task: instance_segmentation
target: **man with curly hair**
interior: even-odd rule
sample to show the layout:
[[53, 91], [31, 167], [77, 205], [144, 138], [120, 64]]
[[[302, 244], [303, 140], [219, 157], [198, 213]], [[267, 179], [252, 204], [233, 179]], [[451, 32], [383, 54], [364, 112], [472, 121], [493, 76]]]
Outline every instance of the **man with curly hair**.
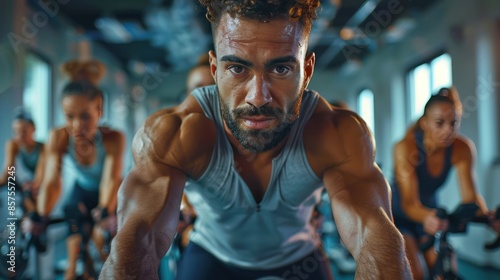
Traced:
[[327, 190], [340, 236], [358, 263], [356, 277], [360, 279], [411, 279], [401, 235], [392, 223], [388, 185], [374, 161], [375, 147], [366, 123], [356, 114], [346, 110], [336, 110], [315, 92], [306, 89], [313, 73], [315, 58], [313, 53], [307, 53], [308, 38], [319, 0], [199, 0], [208, 9], [207, 17], [212, 23], [215, 51], [210, 51], [210, 69], [217, 85], [197, 89], [179, 106], [159, 111], [149, 117], [134, 139], [135, 165], [121, 185], [119, 197], [119, 231], [113, 242], [111, 253], [101, 275], [102, 279], [156, 279], [159, 262], [171, 244], [177, 224], [181, 199], [184, 189], [198, 214], [190, 244], [185, 250], [176, 279], [332, 279], [328, 260], [321, 250], [309, 220], [314, 207], [318, 203], [323, 186]]

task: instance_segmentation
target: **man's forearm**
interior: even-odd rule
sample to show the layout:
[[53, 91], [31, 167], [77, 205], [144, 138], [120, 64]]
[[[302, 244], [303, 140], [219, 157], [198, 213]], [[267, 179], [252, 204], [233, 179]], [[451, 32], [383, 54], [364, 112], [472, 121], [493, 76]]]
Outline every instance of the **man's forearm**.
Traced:
[[155, 258], [151, 253], [138, 251], [134, 252], [130, 252], [130, 257], [126, 257], [121, 255], [111, 254], [106, 261], [100, 274], [100, 279], [115, 279], [117, 280], [122, 279], [129, 280], [138, 279], [136, 280], [145, 279], [150, 279], [154, 280], [159, 279], [158, 273], [159, 263], [159, 259]]
[[405, 279], [412, 279], [410, 266], [406, 256], [403, 238], [398, 233], [391, 229], [382, 236], [371, 237], [369, 242], [363, 246], [357, 259], [357, 268], [355, 278], [358, 279], [392, 279], [396, 280]]
[[128, 234], [123, 232], [119, 233], [113, 240], [111, 253], [104, 265], [101, 274], [100, 279], [149, 279], [159, 279], [158, 270], [161, 257], [163, 257], [171, 243], [172, 238], [165, 238], [166, 233], [162, 236], [157, 234], [154, 237], [151, 233], [145, 234], [138, 233], [136, 234]]

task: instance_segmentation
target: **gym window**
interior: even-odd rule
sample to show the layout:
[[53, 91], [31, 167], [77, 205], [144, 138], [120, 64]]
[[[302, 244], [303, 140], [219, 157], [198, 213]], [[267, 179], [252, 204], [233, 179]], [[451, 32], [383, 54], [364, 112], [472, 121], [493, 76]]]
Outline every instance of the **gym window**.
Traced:
[[27, 53], [25, 60], [24, 81], [23, 104], [24, 108], [31, 113], [36, 127], [35, 138], [38, 141], [44, 142], [47, 138], [49, 130], [49, 116], [51, 115], [49, 111], [49, 105], [51, 94], [51, 68], [49, 64], [38, 56], [32, 53]]
[[364, 120], [367, 124], [373, 135], [375, 138], [375, 126], [374, 93], [369, 89], [365, 89], [359, 93], [357, 103], [357, 112]]
[[430, 96], [438, 91], [441, 87], [448, 87], [452, 85], [452, 69], [451, 58], [449, 54], [445, 53], [436, 57], [425, 63], [423, 63], [411, 69], [407, 75], [410, 109], [410, 113], [409, 117], [413, 122], [423, 114], [424, 107]]

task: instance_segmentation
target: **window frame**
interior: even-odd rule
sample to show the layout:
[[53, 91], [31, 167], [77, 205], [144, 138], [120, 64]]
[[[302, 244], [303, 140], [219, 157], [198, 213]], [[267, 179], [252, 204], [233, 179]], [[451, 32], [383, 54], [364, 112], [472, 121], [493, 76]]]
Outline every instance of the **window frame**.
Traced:
[[453, 78], [452, 67], [453, 65], [450, 53], [446, 49], [442, 49], [439, 51], [433, 53], [425, 59], [419, 61], [419, 62], [411, 64], [405, 71], [405, 101], [406, 117], [407, 123], [411, 123], [416, 121], [419, 116], [413, 116], [414, 105], [414, 101], [413, 82], [410, 74], [417, 68], [423, 65], [427, 64], [430, 70], [429, 81], [429, 90], [431, 95], [436, 93], [432, 91], [433, 78], [432, 69], [432, 62], [439, 57], [446, 54], [450, 57], [451, 64], [450, 65], [451, 74], [450, 72], [451, 82], [450, 86], [453, 85]]
[[[54, 83], [55, 79], [54, 72], [54, 65], [48, 57], [37, 50], [33, 48], [26, 48], [23, 57], [23, 70], [22, 95], [22, 99], [21, 101], [24, 108], [25, 104], [24, 100], [26, 88], [27, 79], [26, 75], [27, 69], [27, 60], [29, 56], [31, 56], [45, 63], [48, 68], [48, 73], [50, 76], [48, 80], [47, 87], [48, 94], [47, 94], [46, 98], [48, 98], [47, 103], [47, 133], [46, 131], [47, 137], [50, 131], [53, 126], [54, 122], [55, 113], [53, 109], [54, 107], [53, 100], [54, 102]], [[46, 139], [35, 139], [38, 141], [46, 141]], [[34, 122], [38, 129], [37, 121], [35, 118]]]
[[[375, 94], [375, 93], [371, 88], [367, 87], [364, 87], [359, 90], [358, 91], [356, 98], [356, 111], [359, 116], [365, 121], [370, 130], [372, 134], [372, 136], [375, 140], [376, 130], [377, 126], [376, 125]], [[372, 122], [370, 126], [370, 123], [363, 116], [363, 114], [361, 108], [361, 101], [360, 103], [361, 95], [367, 91], [371, 92], [372, 104]]]

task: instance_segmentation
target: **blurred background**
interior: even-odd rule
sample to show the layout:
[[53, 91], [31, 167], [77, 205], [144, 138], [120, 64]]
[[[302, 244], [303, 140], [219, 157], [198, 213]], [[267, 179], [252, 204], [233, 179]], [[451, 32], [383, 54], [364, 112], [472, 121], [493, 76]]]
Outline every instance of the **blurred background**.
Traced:
[[[310, 35], [309, 49], [316, 53], [316, 69], [309, 88], [317, 91], [329, 101], [342, 100], [365, 119], [373, 133], [377, 144], [376, 160], [387, 178], [391, 181], [393, 170], [392, 148], [412, 122], [422, 114], [424, 104], [440, 87], [455, 85], [465, 108], [460, 131], [473, 140], [477, 147], [478, 157], [476, 168], [479, 189], [491, 209], [500, 203], [500, 0], [321, 0], [322, 9]], [[4, 144], [11, 136], [11, 124], [16, 107], [22, 106], [32, 113], [37, 125], [36, 139], [45, 143], [50, 129], [65, 124], [60, 104], [60, 92], [67, 80], [59, 70], [60, 65], [70, 59], [98, 59], [107, 66], [107, 74], [100, 84], [105, 93], [103, 123], [124, 132], [128, 138], [124, 173], [132, 166], [130, 146], [133, 136], [148, 115], [160, 109], [178, 104], [186, 96], [186, 80], [189, 69], [197, 63], [199, 56], [212, 49], [211, 31], [203, 10], [195, 0], [0, 0], [0, 159], [5, 157]], [[466, 236], [452, 239], [464, 266], [488, 272], [485, 277], [499, 277], [500, 253], [487, 253], [482, 248], [482, 244], [494, 236], [482, 226], [472, 226]], [[445, 207], [452, 209], [460, 202], [455, 173], [451, 175], [446, 187], [440, 194]], [[326, 232], [335, 235], [334, 225], [328, 224], [329, 214], [325, 212]], [[70, 180], [71, 174], [64, 174], [64, 180]]]

